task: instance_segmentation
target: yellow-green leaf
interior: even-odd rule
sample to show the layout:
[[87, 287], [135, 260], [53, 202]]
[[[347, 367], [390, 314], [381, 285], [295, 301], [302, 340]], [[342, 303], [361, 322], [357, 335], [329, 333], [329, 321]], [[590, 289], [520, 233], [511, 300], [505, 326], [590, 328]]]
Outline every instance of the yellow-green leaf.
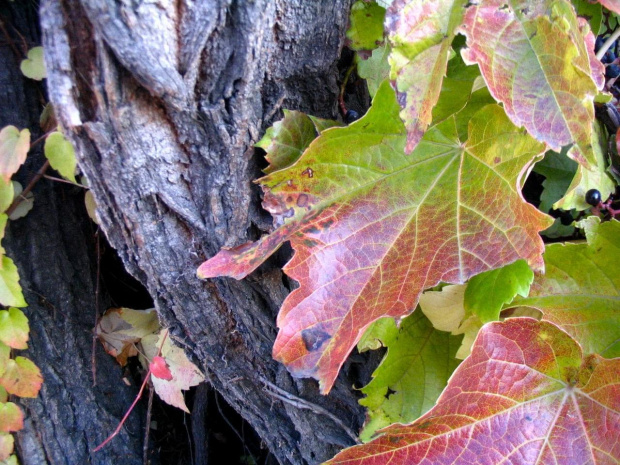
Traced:
[[14, 126], [7, 126], [0, 130], [0, 175], [3, 179], [5, 183], [8, 183], [11, 177], [19, 168], [24, 162], [30, 147], [30, 131], [27, 129], [20, 130]]
[[27, 345], [29, 329], [28, 320], [22, 311], [14, 307], [11, 307], [7, 310], [0, 310], [0, 341], [15, 349], [26, 349]]
[[43, 47], [38, 46], [28, 50], [27, 58], [22, 61], [20, 67], [23, 74], [30, 79], [39, 80], [46, 78], [46, 72], [43, 54]]
[[62, 177], [77, 184], [75, 176], [75, 172], [77, 164], [74, 148], [70, 142], [66, 139], [62, 133], [58, 132], [54, 132], [46, 138], [44, 150], [45, 156], [49, 160], [51, 167], [60, 173]]
[[1, 257], [2, 266], [0, 269], [0, 304], [6, 306], [23, 307], [28, 306], [23, 296], [21, 288], [19, 284], [19, 277], [17, 268], [11, 259], [5, 255]]

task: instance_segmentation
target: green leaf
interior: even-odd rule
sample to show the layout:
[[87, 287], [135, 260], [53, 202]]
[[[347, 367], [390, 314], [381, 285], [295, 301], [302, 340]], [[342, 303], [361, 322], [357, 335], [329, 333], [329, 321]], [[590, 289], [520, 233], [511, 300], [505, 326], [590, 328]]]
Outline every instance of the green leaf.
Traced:
[[0, 310], [0, 341], [14, 349], [26, 349], [27, 345], [29, 329], [28, 320], [22, 311], [11, 306], [8, 310]]
[[267, 153], [266, 159], [271, 163], [263, 172], [270, 173], [288, 167], [296, 161], [319, 133], [331, 127], [342, 125], [336, 121], [310, 117], [303, 113], [284, 109], [284, 118], [268, 129], [263, 137], [255, 146], [264, 149]]
[[[0, 462], [0, 465], [20, 465], [16, 456], [17, 455], [11, 455], [8, 459], [2, 462]], [[16, 0], [12, 0], [10, 1], [14, 1]]]
[[547, 246], [544, 256], [546, 273], [535, 278], [527, 298], [516, 298], [509, 307], [524, 306], [536, 308], [543, 313], [543, 319], [553, 322], [567, 332], [579, 342], [586, 353], [597, 353], [609, 358], [620, 356], [620, 275], [618, 265], [620, 261], [620, 222], [614, 220], [601, 224], [597, 217], [590, 217], [581, 224], [585, 228], [588, 244], [551, 244]]
[[576, 9], [578, 16], [585, 18], [589, 23], [592, 32], [595, 36], [599, 34], [600, 29], [603, 16], [601, 5], [597, 3], [593, 3], [588, 0], [571, 0]]
[[7, 364], [7, 368], [0, 378], [0, 384], [8, 393], [22, 397], [26, 397], [33, 398], [37, 396], [41, 387], [43, 380], [39, 368], [30, 360], [24, 357], [19, 356], [14, 359], [10, 359]]
[[349, 47], [355, 50], [371, 50], [382, 44], [384, 31], [383, 24], [385, 16], [385, 9], [374, 1], [357, 0], [353, 5], [351, 9], [350, 22], [350, 28], [347, 30], [346, 35], [350, 42]]
[[366, 59], [362, 59], [359, 54], [356, 54], [357, 72], [360, 77], [366, 80], [369, 92], [372, 98], [375, 95], [381, 83], [390, 76], [390, 68], [388, 58], [390, 54], [390, 48], [388, 45], [384, 45], [373, 50], [371, 56]]
[[382, 430], [382, 435], [370, 443], [348, 448], [326, 463], [330, 465], [427, 464], [614, 464], [618, 455], [618, 440], [620, 433], [620, 359], [606, 360], [597, 355], [584, 355], [578, 343], [552, 324], [528, 318], [512, 318], [502, 322], [490, 323], [484, 326], [475, 342], [471, 355], [455, 371], [434, 407], [410, 425], [394, 425]]
[[10, 220], [14, 221], [27, 215], [30, 210], [32, 210], [34, 203], [34, 196], [31, 190], [26, 195], [22, 195], [23, 188], [20, 183], [15, 181], [11, 181], [12, 186], [14, 193], [15, 198], [20, 198], [20, 202], [18, 203], [16, 207], [11, 213], [9, 217]]
[[26, 307], [27, 305], [22, 293], [21, 287], [19, 284], [19, 277], [17, 268], [13, 262], [9, 257], [2, 256], [1, 260], [2, 266], [0, 269], [0, 304], [5, 306]]
[[30, 132], [27, 128], [20, 131], [15, 126], [7, 126], [0, 130], [0, 175], [3, 179], [5, 183], [8, 183], [11, 177], [19, 168], [23, 163], [30, 148]]
[[[373, 374], [373, 380], [361, 390], [367, 396], [360, 400], [360, 404], [368, 408], [369, 419], [360, 435], [361, 441], [368, 441], [377, 430], [393, 423], [409, 423], [433, 407], [452, 373], [459, 363], [454, 356], [461, 342], [462, 337], [455, 337], [445, 332], [436, 330], [422, 312], [417, 311], [401, 321], [401, 325], [398, 329], [392, 319], [386, 319], [392, 323], [387, 328], [382, 326], [380, 335], [376, 335], [388, 349], [387, 354]], [[380, 320], [374, 324], [384, 321]]]
[[23, 428], [23, 414], [17, 405], [11, 402], [0, 402], [0, 431], [5, 432], [12, 432], [17, 431]]
[[322, 392], [328, 392], [341, 365], [368, 325], [383, 316], [402, 317], [414, 310], [422, 290], [440, 282], [463, 283], [474, 275], [524, 258], [537, 270], [542, 264], [543, 244], [537, 232], [549, 225], [549, 219], [523, 200], [517, 186], [525, 167], [544, 151], [544, 147], [511, 123], [497, 104], [484, 107], [470, 121], [468, 141], [464, 143], [457, 138], [454, 116], [428, 131], [412, 155], [404, 154], [405, 130], [398, 116], [399, 108], [389, 82], [384, 82], [375, 96], [372, 107], [364, 117], [345, 128], [333, 128], [321, 134], [295, 163], [260, 180], [265, 192], [264, 205], [274, 216], [278, 229], [256, 243], [222, 251], [199, 268], [198, 273], [202, 278], [224, 275], [242, 278], [255, 269], [285, 241], [290, 240], [296, 253], [284, 271], [301, 285], [286, 298], [278, 318], [279, 333], [273, 354], [297, 376], [313, 376], [319, 379]]
[[77, 184], [75, 176], [75, 171], [77, 166], [77, 162], [74, 149], [71, 143], [66, 139], [62, 133], [58, 132], [53, 132], [45, 140], [44, 152], [46, 157], [49, 161], [52, 168], [59, 172], [60, 175], [66, 179]]
[[20, 68], [25, 77], [39, 81], [46, 78], [46, 72], [43, 54], [43, 47], [38, 46], [29, 50], [26, 58], [21, 63]]
[[433, 108], [439, 99], [456, 28], [460, 24], [464, 11], [464, 0], [395, 0], [388, 10], [386, 17], [386, 28], [392, 48], [390, 59], [391, 71], [390, 78], [395, 81], [400, 103], [403, 108], [400, 114], [407, 130], [406, 152], [409, 153], [416, 147], [432, 120]]
[[[1, 342], [0, 343], [0, 377], [5, 372], [8, 366], [8, 363], [11, 358], [11, 348], [7, 345]], [[0, 398], [1, 403], [7, 400]]]
[[14, 189], [12, 181], [7, 182], [2, 178], [0, 178], [0, 212], [5, 212], [11, 204], [14, 198]]
[[503, 305], [511, 302], [517, 294], [527, 298], [530, 286], [534, 279], [534, 274], [524, 260], [518, 260], [512, 264], [474, 276], [468, 283], [464, 296], [464, 303], [465, 311], [477, 316], [482, 323], [498, 320]]
[[466, 311], [464, 303], [466, 285], [449, 285], [443, 286], [440, 291], [431, 290], [424, 293], [420, 298], [420, 307], [435, 328], [439, 330], [449, 332], [454, 336], [463, 335], [461, 344], [454, 357], [461, 360], [467, 357], [470, 353], [471, 347], [479, 331], [483, 324], [477, 315], [471, 315], [471, 311]]
[[592, 146], [595, 159], [595, 163], [591, 170], [579, 165], [575, 175], [563, 198], [554, 204], [554, 208], [585, 210], [590, 208], [591, 206], [585, 202], [585, 193], [591, 189], [598, 189], [601, 193], [603, 200], [607, 199], [609, 195], [615, 192], [615, 184], [607, 171], [606, 152], [607, 142], [599, 123], [594, 124], [593, 142]]
[[14, 440], [12, 435], [5, 432], [0, 432], [0, 461], [6, 461], [12, 453], [14, 448]]
[[[566, 151], [564, 149], [561, 154], [553, 151], [548, 151], [545, 155], [544, 159], [536, 164], [533, 170], [546, 177], [542, 184], [543, 191], [540, 197], [540, 202], [539, 209], [545, 213], [550, 212], [553, 208], [554, 203], [561, 199], [565, 194], [577, 170], [578, 164], [566, 156]], [[552, 238], [571, 236], [575, 229], [573, 225], [563, 225], [558, 217], [550, 228], [540, 233], [547, 237]]]
[[499, 0], [489, 0], [471, 5], [467, 10], [460, 32], [467, 37], [467, 48], [461, 52], [466, 63], [479, 65], [490, 92], [497, 100], [502, 102], [506, 112], [515, 125], [525, 127], [531, 135], [558, 151], [565, 145], [574, 144], [568, 155], [586, 167], [591, 168], [597, 164], [591, 147], [594, 116], [593, 101], [603, 83], [601, 76], [602, 67], [589, 50], [586, 41], [593, 44], [594, 38], [585, 25], [580, 26], [572, 6], [564, 0], [550, 0], [530, 3], [524, 8]]

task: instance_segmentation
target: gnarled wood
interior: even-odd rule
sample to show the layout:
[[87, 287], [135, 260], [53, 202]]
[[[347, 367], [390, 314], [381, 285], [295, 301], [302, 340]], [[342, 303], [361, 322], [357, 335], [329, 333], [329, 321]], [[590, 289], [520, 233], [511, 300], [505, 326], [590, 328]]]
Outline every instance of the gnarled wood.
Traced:
[[[364, 416], [350, 387], [357, 375], [346, 367], [329, 397], [319, 396], [316, 382], [292, 379], [285, 368], [270, 358], [276, 333], [275, 315], [290, 286], [280, 271], [283, 253], [240, 282], [222, 278], [203, 282], [195, 278], [196, 267], [223, 246], [233, 246], [256, 238], [270, 228], [270, 218], [261, 210], [259, 192], [251, 181], [260, 175], [253, 145], [284, 106], [324, 117], [335, 117], [338, 91], [336, 62], [342, 48], [350, 5], [348, 0], [232, 1], [195, 1], [119, 2], [111, 0], [43, 0], [41, 13], [50, 96], [65, 132], [77, 148], [80, 168], [87, 176], [98, 203], [102, 227], [131, 273], [148, 287], [164, 325], [170, 327], [173, 338], [201, 365], [210, 381], [254, 427], [281, 463], [318, 463], [354, 441], [346, 430], [358, 431]], [[307, 402], [294, 401], [268, 387], [270, 383]], [[343, 420], [336, 423], [325, 411]]]

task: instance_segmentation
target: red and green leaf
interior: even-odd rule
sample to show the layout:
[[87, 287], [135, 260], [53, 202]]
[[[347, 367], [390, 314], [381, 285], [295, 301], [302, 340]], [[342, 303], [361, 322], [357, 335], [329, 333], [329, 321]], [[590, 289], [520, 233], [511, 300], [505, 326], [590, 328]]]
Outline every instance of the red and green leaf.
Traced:
[[602, 81], [600, 75], [601, 65], [593, 56], [593, 37], [584, 21], [578, 21], [573, 6], [563, 0], [539, 0], [522, 4], [500, 0], [486, 0], [468, 6], [460, 32], [466, 35], [468, 48], [463, 50], [465, 62], [478, 64], [492, 95], [503, 104], [507, 114], [516, 125], [523, 126], [537, 139], [546, 143], [554, 150], [559, 151], [562, 146], [574, 144], [568, 155], [590, 169], [596, 163], [592, 150], [592, 124], [594, 120], [593, 100]]
[[224, 275], [242, 278], [258, 266], [286, 240], [290, 240], [296, 254], [283, 270], [301, 285], [287, 297], [278, 317], [279, 334], [274, 347], [274, 357], [284, 363], [295, 376], [312, 376], [319, 379], [322, 392], [329, 391], [345, 358], [371, 323], [384, 316], [401, 317], [412, 312], [422, 291], [441, 282], [462, 283], [478, 273], [499, 267], [523, 258], [535, 269], [541, 270], [543, 245], [537, 232], [549, 225], [549, 219], [523, 200], [518, 189], [520, 178], [532, 160], [544, 152], [544, 146], [511, 124], [498, 105], [483, 107], [470, 121], [468, 141], [458, 139], [455, 117], [450, 117], [427, 132], [411, 156], [404, 153], [406, 132], [398, 116], [399, 108], [392, 90], [386, 82], [380, 88], [367, 115], [349, 126], [324, 132], [311, 144], [298, 161], [286, 169], [274, 172], [261, 180], [265, 195], [264, 206], [273, 214], [278, 230], [254, 244], [247, 244], [232, 250], [224, 250], [201, 266], [197, 273], [203, 278]]
[[33, 362], [26, 358], [17, 356], [15, 359], [10, 359], [7, 363], [6, 369], [0, 378], [0, 384], [9, 394], [13, 394], [22, 397], [28, 397], [33, 398], [37, 396], [43, 381], [39, 368]]
[[597, 355], [584, 355], [578, 343], [553, 324], [528, 318], [513, 318], [503, 322], [490, 323], [483, 327], [472, 349], [472, 354], [456, 370], [434, 408], [409, 426], [395, 425], [382, 430], [382, 436], [367, 444], [350, 448], [337, 455], [328, 464], [374, 465], [389, 463], [409, 464], [464, 463], [476, 464], [491, 463], [526, 463], [557, 464], [614, 463], [620, 452], [620, 359], [607, 360]]
[[27, 345], [29, 329], [28, 320], [22, 311], [11, 306], [8, 310], [0, 310], [0, 341], [12, 348], [17, 349], [26, 349]]
[[416, 146], [431, 123], [433, 109], [439, 98], [456, 28], [460, 25], [464, 10], [464, 0], [395, 0], [386, 13], [386, 28], [392, 48], [390, 57], [391, 71], [391, 79], [395, 81], [399, 101], [403, 109], [400, 114], [407, 130], [406, 152], [410, 153]]
[[12, 432], [17, 431], [23, 428], [23, 414], [17, 405], [11, 402], [0, 402], [0, 432]]
[[17, 128], [13, 126], [7, 126], [0, 130], [0, 175], [5, 183], [8, 183], [11, 177], [19, 168], [23, 163], [30, 148], [30, 132], [27, 128], [21, 131]]
[[535, 278], [528, 297], [515, 299], [509, 307], [520, 306], [532, 307], [542, 311], [543, 319], [553, 322], [574, 337], [588, 353], [594, 352], [609, 358], [620, 357], [620, 276], [618, 272], [620, 260], [620, 222], [614, 220], [601, 224], [597, 217], [589, 217], [584, 223], [588, 244], [548, 244], [544, 255], [546, 274]]

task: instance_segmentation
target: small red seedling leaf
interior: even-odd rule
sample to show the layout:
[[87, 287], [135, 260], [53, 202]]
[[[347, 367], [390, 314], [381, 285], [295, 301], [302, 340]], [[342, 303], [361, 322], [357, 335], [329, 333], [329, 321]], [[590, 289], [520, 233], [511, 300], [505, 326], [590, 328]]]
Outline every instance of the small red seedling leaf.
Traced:
[[396, 464], [558, 464], [615, 463], [620, 454], [620, 359], [604, 359], [597, 355], [584, 356], [577, 342], [553, 324], [528, 318], [512, 318], [505, 321], [487, 324], [481, 330], [474, 344], [471, 355], [455, 371], [435, 407], [410, 425], [395, 425], [382, 430], [382, 436], [367, 444], [350, 448], [337, 455], [327, 464], [374, 465], [391, 463]]
[[11, 402], [0, 402], [0, 432], [12, 432], [20, 430], [23, 428], [23, 413], [17, 405]]
[[165, 361], [161, 356], [157, 356], [152, 359], [150, 366], [152, 375], [158, 378], [165, 380], [172, 380], [173, 378], [172, 374]]
[[0, 379], [0, 386], [4, 387], [9, 394], [13, 394], [22, 397], [28, 397], [33, 398], [38, 395], [43, 379], [39, 369], [33, 362], [26, 358], [22, 357], [17, 357], [8, 361], [6, 369]]
[[[142, 339], [141, 343], [144, 354], [153, 360], [150, 365], [152, 373], [153, 362], [158, 358], [162, 359], [163, 364], [169, 369], [170, 378], [160, 377], [151, 377], [153, 387], [158, 396], [165, 402], [189, 413], [189, 410], [186, 405], [184, 399], [183, 391], [187, 390], [203, 381], [204, 377], [196, 366], [188, 360], [184, 352], [181, 348], [175, 346], [171, 340], [167, 338], [162, 342], [162, 338], [165, 333], [163, 332], [158, 335], [149, 335]], [[160, 347], [160, 355], [157, 354]]]

